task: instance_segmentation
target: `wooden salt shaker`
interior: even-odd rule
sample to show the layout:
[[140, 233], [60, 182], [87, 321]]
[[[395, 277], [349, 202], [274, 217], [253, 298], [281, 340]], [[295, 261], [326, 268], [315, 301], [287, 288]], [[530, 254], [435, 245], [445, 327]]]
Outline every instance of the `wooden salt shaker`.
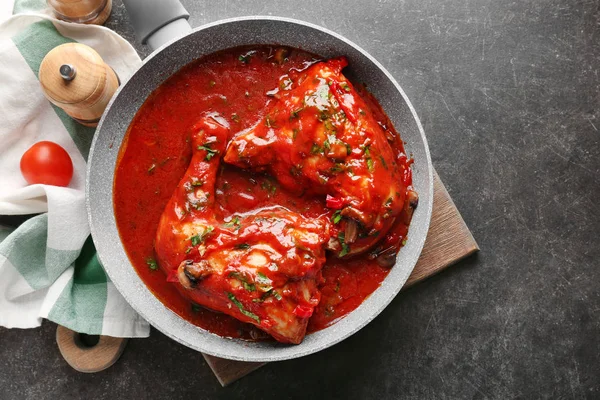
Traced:
[[57, 18], [69, 22], [87, 24], [93, 24], [102, 25], [109, 16], [112, 9], [112, 0], [47, 0], [48, 5], [50, 6]]
[[70, 116], [85, 126], [96, 127], [109, 101], [120, 84], [114, 71], [105, 63], [97, 52], [90, 47], [80, 43], [68, 43], [56, 47], [47, 54], [42, 61], [39, 72], [39, 80], [45, 95], [50, 102], [61, 108]]

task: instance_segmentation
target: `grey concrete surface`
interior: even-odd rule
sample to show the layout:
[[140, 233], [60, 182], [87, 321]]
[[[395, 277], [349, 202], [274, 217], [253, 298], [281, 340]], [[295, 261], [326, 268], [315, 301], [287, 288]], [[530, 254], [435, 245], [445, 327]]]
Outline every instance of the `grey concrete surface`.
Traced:
[[[107, 371], [92, 375], [76, 373], [62, 360], [54, 342], [55, 325], [47, 322], [39, 330], [0, 330], [0, 399], [116, 399], [121, 398], [156, 399], [317, 399], [569, 399], [600, 398], [600, 118], [600, 0], [508, 0], [290, 1], [184, 1], [194, 26], [228, 17], [255, 14], [288, 16], [323, 25], [355, 41], [386, 66], [407, 92], [423, 122], [436, 168], [482, 249], [480, 254], [399, 295], [377, 319], [353, 337], [321, 353], [301, 359], [270, 364], [229, 387], [221, 388], [201, 356], [154, 331], [149, 339], [131, 341], [120, 361]], [[115, 0], [115, 9], [107, 25], [133, 42], [133, 34], [120, 0]], [[137, 44], [142, 56], [149, 52]]]

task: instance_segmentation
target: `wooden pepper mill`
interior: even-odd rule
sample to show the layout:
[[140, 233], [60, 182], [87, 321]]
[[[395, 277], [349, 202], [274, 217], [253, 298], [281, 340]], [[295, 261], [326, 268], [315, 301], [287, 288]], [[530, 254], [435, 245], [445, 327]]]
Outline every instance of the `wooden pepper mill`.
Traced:
[[90, 47], [80, 43], [68, 43], [56, 47], [47, 54], [42, 61], [39, 72], [39, 80], [46, 97], [50, 102], [61, 108], [70, 116], [85, 126], [96, 127], [109, 101], [120, 84], [114, 71], [105, 63], [97, 52]]
[[100, 25], [104, 23], [111, 13], [112, 7], [112, 0], [47, 0], [48, 5], [50, 6], [57, 18], [68, 22], [88, 24], [95, 24]]

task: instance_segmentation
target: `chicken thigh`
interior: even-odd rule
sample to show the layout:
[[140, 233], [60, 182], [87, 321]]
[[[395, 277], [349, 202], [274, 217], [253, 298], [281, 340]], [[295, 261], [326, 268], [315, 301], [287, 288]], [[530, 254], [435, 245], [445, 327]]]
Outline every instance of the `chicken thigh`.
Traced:
[[225, 217], [215, 205], [215, 182], [221, 158], [227, 143], [228, 129], [226, 121], [214, 114], [203, 117], [192, 129], [193, 154], [189, 167], [166, 207], [160, 221], [155, 243], [155, 249], [159, 265], [184, 296], [198, 304], [255, 325], [281, 342], [300, 343], [304, 337], [309, 317], [321, 298], [317, 288], [325, 258], [325, 245], [329, 238], [330, 222], [324, 218], [308, 218], [279, 206]]
[[279, 88], [269, 94], [275, 97], [263, 118], [253, 127], [237, 134], [227, 147], [224, 161], [240, 167], [270, 173], [286, 188], [298, 194], [312, 194], [326, 197], [326, 204], [333, 212], [333, 237], [328, 246], [341, 258], [366, 251], [384, 236], [404, 207], [407, 193], [397, 162], [396, 155], [388, 142], [384, 129], [380, 126], [365, 102], [340, 71], [348, 64], [344, 57], [314, 64], [304, 71], [292, 71], [281, 78]]

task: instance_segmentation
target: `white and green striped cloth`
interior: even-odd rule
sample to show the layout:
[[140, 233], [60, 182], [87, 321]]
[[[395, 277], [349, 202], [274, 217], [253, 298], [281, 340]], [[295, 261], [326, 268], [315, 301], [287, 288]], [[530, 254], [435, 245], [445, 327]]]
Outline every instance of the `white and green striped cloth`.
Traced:
[[[77, 124], [60, 109], [50, 104], [43, 95], [37, 77], [41, 60], [53, 48], [63, 43], [80, 42], [93, 47], [124, 81], [140, 64], [140, 58], [129, 43], [112, 31], [100, 26], [90, 26], [66, 23], [53, 19], [45, 8], [45, 0], [17, 0], [9, 12], [24, 12], [13, 16], [2, 15], [6, 10], [6, 0], [0, 0], [0, 119], [0, 215], [38, 214], [13, 231], [0, 227], [0, 325], [11, 328], [32, 328], [40, 325], [43, 317], [79, 332], [120, 337], [148, 337], [149, 325], [124, 300], [107, 277], [98, 261], [90, 235], [85, 206], [85, 167], [94, 129]], [[59, 144], [69, 152], [74, 165], [74, 176], [68, 188], [43, 185], [27, 185], [20, 173], [19, 162], [22, 154], [32, 145], [40, 140], [49, 140]]]

